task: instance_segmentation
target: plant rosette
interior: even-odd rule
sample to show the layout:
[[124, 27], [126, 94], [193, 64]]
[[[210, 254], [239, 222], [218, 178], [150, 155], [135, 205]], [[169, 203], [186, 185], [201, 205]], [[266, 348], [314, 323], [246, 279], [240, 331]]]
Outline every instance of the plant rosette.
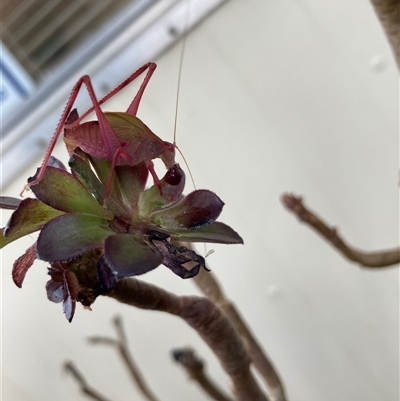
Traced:
[[[204, 258], [179, 242], [202, 242], [226, 244], [244, 243], [242, 239], [231, 227], [216, 221], [221, 212], [224, 204], [216, 194], [208, 190], [195, 190], [184, 197], [185, 174], [178, 164], [168, 170], [163, 178], [146, 190], [149, 168], [144, 162], [133, 166], [117, 166], [112, 177], [109, 193], [104, 196], [110, 173], [110, 162], [94, 159], [77, 148], [72, 154], [69, 163], [71, 173], [54, 157], [39, 184], [30, 187], [37, 199], [27, 198], [21, 201], [5, 227], [1, 229], [0, 246], [3, 247], [23, 236], [39, 231], [37, 242], [14, 262], [12, 276], [16, 286], [21, 287], [27, 271], [36, 259], [48, 262], [51, 279], [46, 283], [47, 297], [54, 302], [63, 302], [64, 313], [70, 322], [73, 317], [77, 301], [89, 308], [98, 295], [111, 291], [117, 279], [124, 277], [142, 275], [163, 264], [181, 278], [191, 278], [198, 274], [200, 268], [206, 269]], [[35, 175], [28, 179], [28, 183], [36, 179]]]

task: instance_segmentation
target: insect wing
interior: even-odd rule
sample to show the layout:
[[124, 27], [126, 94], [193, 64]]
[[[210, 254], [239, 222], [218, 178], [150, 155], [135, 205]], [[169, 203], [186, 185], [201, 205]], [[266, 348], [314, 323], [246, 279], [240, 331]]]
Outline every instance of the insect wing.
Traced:
[[66, 144], [70, 156], [74, 150], [78, 147], [88, 154], [102, 160], [111, 160], [113, 155], [108, 155], [107, 149], [104, 145], [103, 139], [99, 124], [97, 121], [89, 121], [72, 128], [66, 128], [64, 131], [64, 141]]
[[[156, 135], [137, 117], [124, 113], [105, 113], [106, 118], [110, 123], [116, 135], [123, 145], [123, 150], [131, 159], [134, 165], [135, 165], [143, 161], [148, 161], [161, 156], [165, 148], [164, 142]], [[127, 164], [120, 159], [118, 159], [117, 164]]]

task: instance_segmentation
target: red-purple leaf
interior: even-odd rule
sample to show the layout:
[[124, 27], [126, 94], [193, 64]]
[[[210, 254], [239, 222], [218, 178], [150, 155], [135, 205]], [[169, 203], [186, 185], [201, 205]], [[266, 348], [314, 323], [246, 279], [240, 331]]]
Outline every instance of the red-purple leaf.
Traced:
[[170, 168], [160, 182], [160, 188], [161, 196], [169, 201], [168, 203], [174, 202], [179, 199], [184, 189], [186, 180], [184, 171], [180, 167], [177, 163], [171, 168]]
[[208, 190], [196, 190], [188, 195], [179, 202], [171, 206], [151, 214], [155, 222], [164, 228], [173, 230], [186, 229], [197, 229], [204, 227], [213, 222], [217, 219], [221, 212], [224, 204], [220, 198], [214, 193]]
[[72, 299], [71, 296], [67, 295], [63, 302], [63, 311], [68, 321], [71, 322], [73, 318], [75, 310], [76, 304], [76, 300]]
[[125, 234], [117, 234], [106, 238], [104, 242], [104, 247], [105, 261], [117, 275], [118, 278], [140, 275], [152, 270], [161, 264], [163, 260], [162, 254], [153, 250], [147, 245], [143, 244], [136, 241], [133, 235]]
[[28, 248], [22, 256], [21, 256], [14, 262], [12, 272], [12, 277], [15, 284], [20, 288], [21, 288], [26, 274], [29, 269], [33, 264], [37, 256], [36, 253], [36, 242]]
[[57, 282], [52, 279], [50, 279], [46, 284], [46, 290], [48, 299], [53, 302], [58, 303], [62, 301], [66, 298], [66, 293], [64, 287], [63, 282]]
[[71, 322], [73, 318], [75, 310], [76, 305], [76, 301], [79, 290], [79, 283], [77, 278], [74, 273], [66, 269], [64, 272], [63, 284], [65, 297], [63, 303], [63, 310], [65, 314], [68, 321]]
[[64, 284], [66, 287], [68, 294], [72, 297], [75, 301], [78, 295], [80, 286], [79, 287], [79, 282], [75, 274], [69, 270], [65, 270], [64, 273]]
[[107, 292], [112, 290], [114, 286], [117, 279], [116, 274], [112, 269], [107, 263], [104, 255], [102, 255], [99, 259], [97, 263], [97, 276], [99, 280], [102, 289]]
[[81, 255], [86, 252], [99, 246], [106, 237], [114, 233], [108, 226], [109, 220], [96, 216], [74, 213], [70, 213], [58, 217], [52, 220], [44, 226], [38, 238], [37, 247], [38, 258], [49, 262], [66, 261]]

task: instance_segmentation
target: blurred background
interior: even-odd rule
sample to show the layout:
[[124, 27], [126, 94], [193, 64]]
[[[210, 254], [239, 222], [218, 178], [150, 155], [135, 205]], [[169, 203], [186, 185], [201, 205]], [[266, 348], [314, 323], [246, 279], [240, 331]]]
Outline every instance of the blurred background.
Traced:
[[[143, 98], [138, 115], [162, 140], [173, 141], [177, 83], [181, 82], [177, 123], [177, 142], [188, 162], [198, 188], [207, 188], [217, 193], [226, 204], [220, 220], [232, 226], [244, 238], [245, 246], [198, 247], [200, 253], [216, 250], [207, 263], [241, 311], [279, 371], [291, 401], [334, 400], [392, 401], [399, 400], [399, 267], [369, 271], [343, 259], [331, 246], [287, 212], [278, 200], [284, 191], [303, 195], [307, 205], [334, 226], [353, 246], [370, 251], [395, 247], [399, 244], [398, 165], [398, 74], [392, 54], [370, 3], [365, 0], [322, 2], [314, 0], [142, 1], [2, 1], [1, 157], [2, 195], [17, 197], [26, 181], [40, 164], [71, 89], [80, 76], [89, 73], [100, 98], [148, 60], [159, 64]], [[48, 301], [44, 286], [48, 279], [46, 265], [37, 261], [27, 275], [22, 290], [13, 285], [11, 274], [12, 262], [34, 242], [34, 236], [21, 239], [2, 250], [1, 265], [2, 373], [2, 395], [4, 400], [85, 400], [74, 381], [61, 371], [64, 361], [73, 360], [91, 384], [112, 400], [144, 399], [130, 381], [114, 350], [88, 345], [85, 339], [92, 335], [115, 335], [110, 321], [117, 313], [123, 317], [133, 355], [160, 400], [203, 400], [207, 399], [169, 355], [172, 348], [191, 345], [206, 361], [210, 375], [226, 389], [229, 384], [216, 359], [193, 330], [173, 316], [126, 307], [111, 299], [99, 298], [89, 312], [79, 305], [71, 325], [63, 315], [61, 306]], [[140, 278], [178, 294], [198, 294], [197, 288], [162, 266]], [[140, 85], [135, 82], [103, 107], [107, 110], [125, 110]], [[194, 27], [187, 36], [181, 77], [178, 73], [184, 27]], [[61, 139], [54, 154], [67, 163], [67, 155]], [[91, 105], [85, 92], [77, 103], [81, 113]], [[1, 214], [3, 227], [12, 213], [3, 210]]]

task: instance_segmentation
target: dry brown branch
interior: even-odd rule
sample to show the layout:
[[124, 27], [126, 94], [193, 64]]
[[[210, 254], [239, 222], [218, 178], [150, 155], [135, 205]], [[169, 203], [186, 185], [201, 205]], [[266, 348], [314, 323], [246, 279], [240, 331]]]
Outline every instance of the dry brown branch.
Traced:
[[116, 347], [128, 370], [133, 380], [136, 384], [146, 399], [150, 401], [158, 401], [158, 399], [153, 393], [150, 389], [138, 367], [134, 361], [129, 351], [127, 343], [125, 334], [123, 328], [121, 319], [117, 316], [114, 320], [114, 324], [116, 328], [118, 336], [118, 340], [102, 337], [95, 336], [88, 339], [90, 343], [94, 344], [98, 344], [109, 345]]
[[346, 244], [344, 240], [339, 236], [336, 228], [330, 227], [312, 212], [307, 209], [304, 205], [301, 197], [297, 197], [289, 194], [283, 194], [281, 200], [285, 207], [292, 212], [302, 221], [309, 225], [325, 238], [344, 256], [350, 260], [358, 263], [365, 267], [372, 268], [379, 268], [391, 266], [400, 263], [400, 248], [375, 252], [368, 252], [357, 250]]
[[400, 0], [370, 0], [380, 21], [393, 52], [397, 63], [398, 68], [400, 69]]
[[188, 348], [183, 348], [185, 349], [174, 350], [173, 355], [174, 359], [184, 367], [188, 374], [191, 379], [195, 381], [200, 385], [204, 392], [208, 394], [211, 398], [217, 401], [233, 401], [233, 399], [225, 395], [217, 386], [206, 374], [204, 370], [204, 365], [202, 361], [197, 357], [192, 349]]
[[271, 401], [285, 401], [286, 399], [284, 387], [274, 366], [250, 330], [234, 304], [225, 296], [219, 284], [212, 273], [204, 272], [201, 271], [194, 279], [196, 284], [204, 294], [223, 310], [242, 337], [253, 364], [262, 376], [268, 387]]
[[196, 330], [218, 358], [222, 366], [232, 380], [232, 390], [239, 401], [268, 401], [267, 396], [263, 393], [250, 370], [250, 358], [238, 333], [229, 320], [215, 304], [205, 297], [187, 296], [178, 296], [155, 286], [133, 278], [128, 278], [117, 281], [113, 290], [107, 295], [123, 303], [145, 309], [163, 311], [180, 317]]
[[97, 401], [108, 401], [110, 400], [106, 398], [101, 395], [87, 384], [86, 380], [76, 367], [72, 362], [68, 361], [64, 365], [65, 370], [71, 374], [78, 384], [80, 388], [80, 389], [84, 394]]

